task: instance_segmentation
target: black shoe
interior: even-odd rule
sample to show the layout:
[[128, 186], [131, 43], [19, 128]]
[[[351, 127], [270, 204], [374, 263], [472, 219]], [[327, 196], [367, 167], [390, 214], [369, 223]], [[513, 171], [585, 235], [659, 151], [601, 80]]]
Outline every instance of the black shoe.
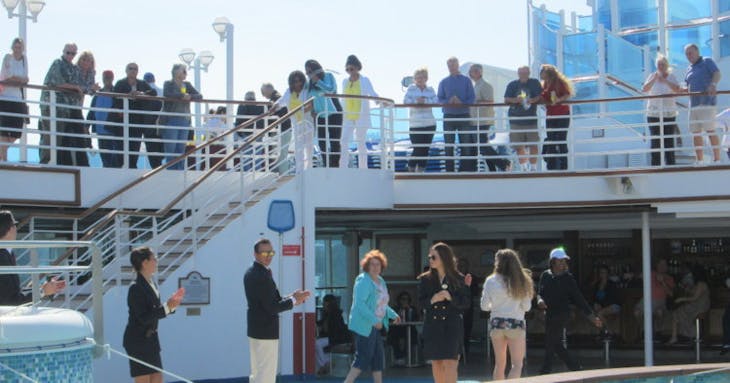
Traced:
[[544, 375], [551, 374], [551, 370], [550, 370], [543, 368], [540, 371], [539, 369], [538, 375]]

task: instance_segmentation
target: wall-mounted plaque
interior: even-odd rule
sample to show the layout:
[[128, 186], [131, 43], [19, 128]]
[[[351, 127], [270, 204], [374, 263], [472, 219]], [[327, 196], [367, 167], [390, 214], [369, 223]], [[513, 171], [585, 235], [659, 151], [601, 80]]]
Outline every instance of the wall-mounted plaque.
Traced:
[[178, 287], [182, 287], [185, 288], [185, 295], [180, 305], [206, 305], [210, 304], [210, 278], [203, 277], [198, 271], [191, 271], [186, 277], [178, 279]]

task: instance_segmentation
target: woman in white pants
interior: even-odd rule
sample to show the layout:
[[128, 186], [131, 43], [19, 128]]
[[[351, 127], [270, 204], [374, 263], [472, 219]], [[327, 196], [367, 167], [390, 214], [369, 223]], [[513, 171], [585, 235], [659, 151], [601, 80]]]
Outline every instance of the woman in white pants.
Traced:
[[[291, 117], [292, 128], [282, 134], [281, 141], [281, 145], [285, 147], [289, 147], [291, 140], [291, 131], [294, 135], [296, 170], [298, 173], [307, 168], [311, 167], [313, 144], [313, 123], [310, 114], [308, 110], [299, 110]], [[288, 80], [289, 87], [281, 98], [275, 104], [276, 108], [286, 107], [289, 112], [302, 105], [307, 99], [308, 95], [304, 86], [306, 82], [306, 77], [304, 73], [298, 70], [290, 73]], [[279, 161], [284, 161], [284, 158], [280, 158]]]
[[[367, 132], [371, 127], [371, 121], [369, 100], [357, 98], [344, 98], [342, 102], [344, 106], [343, 128], [341, 138], [341, 155], [339, 161], [339, 167], [342, 168], [348, 167], [349, 159], [349, 145], [354, 133], [357, 144], [358, 166], [361, 169], [368, 169], [366, 138]], [[371, 84], [368, 78], [360, 74], [363, 65], [355, 55], [350, 55], [347, 59], [345, 69], [350, 76], [343, 81], [342, 89], [344, 94], [356, 96], [365, 96], [378, 97]]]

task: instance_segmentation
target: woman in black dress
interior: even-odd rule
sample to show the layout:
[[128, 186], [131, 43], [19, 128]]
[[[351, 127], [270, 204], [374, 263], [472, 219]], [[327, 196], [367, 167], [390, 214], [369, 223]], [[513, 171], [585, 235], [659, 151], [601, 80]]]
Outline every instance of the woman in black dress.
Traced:
[[[157, 258], [149, 247], [140, 247], [132, 250], [130, 258], [131, 263], [137, 274], [136, 282], [130, 285], [128, 296], [129, 317], [123, 338], [123, 345], [128, 355], [161, 369], [160, 346], [157, 330], [159, 319], [163, 318], [172, 313], [182, 300], [184, 295], [184, 289], [180, 288], [165, 304], [161, 304], [159, 290], [152, 280], [152, 276], [157, 270]], [[163, 383], [162, 374], [154, 369], [130, 360], [130, 371], [135, 383]]]
[[432, 361], [432, 371], [435, 383], [455, 383], [457, 379], [458, 360], [463, 347], [463, 311], [469, 306], [470, 296], [469, 288], [465, 282], [464, 276], [457, 271], [455, 255], [450, 247], [444, 243], [439, 242], [431, 247], [428, 256], [430, 269], [419, 276], [418, 296], [421, 307], [425, 308], [425, 313], [423, 330], [424, 358]]

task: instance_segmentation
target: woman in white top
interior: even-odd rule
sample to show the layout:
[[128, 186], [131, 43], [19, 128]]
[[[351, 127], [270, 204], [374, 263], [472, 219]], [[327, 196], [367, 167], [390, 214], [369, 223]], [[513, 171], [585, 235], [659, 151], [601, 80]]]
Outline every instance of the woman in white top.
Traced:
[[[354, 134], [357, 145], [358, 165], [359, 169], [368, 169], [368, 161], [366, 139], [368, 130], [371, 129], [370, 101], [368, 99], [352, 98], [344, 98], [342, 102], [344, 106], [343, 126], [340, 142], [340, 147], [341, 153], [339, 161], [339, 167], [342, 168], [348, 167], [349, 159], [349, 144]], [[345, 95], [378, 97], [371, 84], [368, 78], [360, 74], [362, 67], [360, 60], [354, 55], [350, 55], [347, 59], [345, 68], [350, 77], [343, 80], [342, 88]]]
[[2, 62], [2, 67], [0, 70], [0, 80], [7, 83], [4, 85], [0, 85], [0, 162], [7, 161], [7, 155], [8, 147], [5, 143], [9, 144], [21, 137], [25, 117], [13, 116], [6, 115], [6, 113], [21, 114], [27, 114], [27, 107], [24, 102], [25, 96], [22, 86], [28, 83], [28, 78], [27, 61], [24, 54], [24, 44], [23, 40], [19, 38], [15, 38], [11, 45], [12, 53], [5, 55]]
[[[663, 98], [652, 98], [647, 101], [647, 120], [649, 125], [651, 136], [656, 137], [651, 139], [651, 160], [652, 166], [661, 166], [661, 153], [664, 151], [665, 165], [675, 165], [674, 141], [678, 130], [676, 123], [677, 109], [673, 96]], [[651, 95], [660, 95], [676, 93], [681, 90], [679, 83], [672, 72], [666, 57], [658, 55], [656, 59], [657, 71], [652, 73], [643, 85], [642, 91]], [[662, 149], [661, 139], [662, 135], [664, 144]]]
[[525, 338], [526, 330], [524, 315], [531, 307], [531, 303], [534, 293], [533, 283], [530, 270], [524, 269], [516, 252], [511, 249], [500, 249], [495, 256], [495, 265], [494, 272], [485, 281], [481, 299], [481, 309], [485, 311], [491, 311], [489, 328], [495, 354], [495, 365], [493, 373], [493, 380], [505, 380], [505, 370], [507, 351], [508, 347], [512, 364], [508, 379], [519, 378], [521, 375], [526, 346]]
[[[411, 158], [408, 162], [408, 167], [410, 172], [421, 172], [425, 170], [427, 166], [427, 159], [434, 134], [436, 130], [436, 122], [431, 107], [425, 106], [423, 107], [412, 107], [409, 109], [410, 113], [409, 124], [411, 145], [413, 149]], [[404, 104], [438, 104], [438, 98], [435, 91], [431, 86], [427, 86], [428, 76], [428, 72], [426, 68], [420, 68], [415, 70], [414, 75], [414, 83], [409, 86], [404, 97]]]

